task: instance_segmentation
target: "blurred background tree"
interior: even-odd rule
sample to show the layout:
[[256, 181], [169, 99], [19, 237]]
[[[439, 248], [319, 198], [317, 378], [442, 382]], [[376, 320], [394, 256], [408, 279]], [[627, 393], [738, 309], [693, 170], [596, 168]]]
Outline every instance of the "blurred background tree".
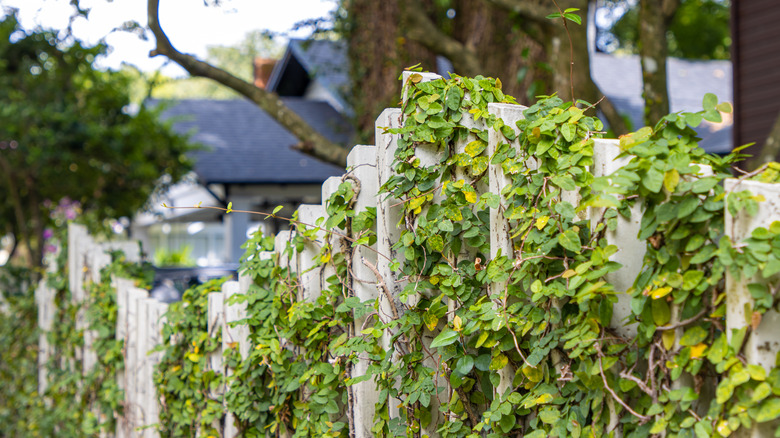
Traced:
[[[557, 93], [565, 99], [580, 99], [590, 103], [599, 102], [598, 107], [616, 136], [627, 131], [624, 120], [591, 78], [587, 30], [597, 8], [609, 10], [614, 14], [606, 33], [626, 51], [642, 51], [646, 102], [646, 124], [653, 124], [668, 111], [665, 59], [668, 54], [703, 59], [719, 59], [729, 54], [728, 0], [722, 0], [522, 0], [399, 0], [380, 2], [369, 0], [339, 0], [331, 18], [311, 21], [331, 37], [335, 34], [347, 40], [353, 82], [351, 98], [361, 142], [371, 143], [374, 119], [384, 107], [395, 106], [398, 73], [405, 67], [419, 63], [424, 70], [437, 71], [437, 56], [443, 56], [451, 62], [455, 73], [467, 76], [482, 75], [500, 78], [506, 93], [515, 96], [522, 103], [533, 103], [536, 95]], [[183, 66], [193, 75], [208, 78], [235, 90], [264, 108], [283, 105], [263, 90], [254, 90], [250, 81], [227, 78], [217, 62], [203, 62], [177, 52], [165, 34], [156, 13], [160, 0], [148, 0], [152, 29], [159, 44], [155, 54], [164, 55]], [[342, 165], [345, 155], [334, 151], [332, 144], [320, 143], [296, 122], [290, 125], [281, 116], [277, 121], [310, 144], [305, 151], [327, 161]], [[557, 11], [577, 7], [582, 24], [568, 22], [568, 33], [561, 20], [546, 18]]]
[[3, 128], [0, 138], [0, 192], [5, 193], [0, 202], [0, 233], [12, 233], [17, 243], [17, 259], [30, 266], [40, 266], [43, 258], [46, 228], [53, 223], [53, 211], [64, 197], [72, 210], [91, 218], [95, 223], [132, 215], [145, 205], [154, 191], [163, 189], [177, 181], [192, 168], [186, 153], [193, 148], [186, 140], [159, 121], [159, 110], [131, 104], [127, 91], [129, 78], [121, 73], [97, 70], [92, 66], [95, 60], [106, 48], [102, 46], [88, 47], [77, 41], [59, 39], [57, 34], [43, 30], [27, 31], [20, 28], [15, 13], [9, 13], [0, 24], [0, 124]]

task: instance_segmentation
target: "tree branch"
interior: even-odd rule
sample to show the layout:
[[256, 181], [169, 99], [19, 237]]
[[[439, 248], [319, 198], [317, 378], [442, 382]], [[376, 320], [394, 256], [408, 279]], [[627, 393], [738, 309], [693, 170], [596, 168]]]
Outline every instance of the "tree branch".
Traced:
[[439, 29], [423, 11], [413, 7], [405, 7], [401, 10], [407, 25], [406, 37], [420, 44], [435, 53], [445, 56], [453, 63], [453, 67], [460, 76], [475, 76], [479, 74], [482, 67], [476, 54], [462, 43], [440, 31]]
[[179, 52], [172, 44], [159, 23], [159, 0], [147, 0], [148, 25], [155, 37], [157, 47], [149, 53], [151, 57], [162, 55], [177, 63], [193, 76], [203, 77], [211, 79], [238, 92], [266, 111], [269, 115], [300, 140], [293, 148], [327, 162], [346, 167], [346, 158], [348, 154], [348, 150], [332, 142], [316, 131], [298, 115], [284, 105], [279, 97], [233, 75], [226, 71], [199, 60], [191, 55]]
[[536, 1], [518, 0], [487, 0], [488, 2], [505, 9], [516, 13], [525, 19], [539, 23], [549, 24], [549, 20], [546, 18], [549, 13], [548, 8]]

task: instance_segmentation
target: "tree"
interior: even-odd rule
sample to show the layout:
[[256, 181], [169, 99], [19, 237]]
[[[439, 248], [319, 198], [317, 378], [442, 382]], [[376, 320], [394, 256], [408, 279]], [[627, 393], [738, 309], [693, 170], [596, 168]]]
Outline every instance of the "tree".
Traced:
[[[667, 55], [691, 59], [729, 59], [730, 33], [729, 23], [730, 15], [729, 2], [725, 0], [640, 0], [637, 5], [626, 11], [613, 27], [611, 32], [623, 49], [640, 55], [643, 77], [643, 96], [645, 100], [645, 123], [652, 126], [662, 117], [669, 113], [669, 106], [666, 65]], [[609, 0], [609, 7], [626, 7], [627, 3], [623, 0]]]
[[97, 220], [130, 216], [145, 204], [154, 190], [177, 181], [192, 167], [185, 154], [192, 148], [183, 136], [177, 135], [159, 122], [159, 111], [143, 107], [134, 110], [125, 91], [128, 79], [119, 73], [96, 70], [91, 63], [105, 51], [104, 46], [88, 47], [76, 41], [67, 45], [52, 32], [40, 30], [28, 32], [20, 28], [15, 13], [10, 13], [0, 23], [0, 123], [4, 127], [0, 141], [0, 191], [6, 194], [0, 202], [0, 218], [23, 247], [28, 265], [39, 266], [42, 260], [45, 228], [51, 224], [51, 207], [66, 197], [79, 203], [83, 213]]
[[[434, 70], [437, 55], [446, 56], [452, 63], [456, 73], [469, 76], [480, 74], [501, 78], [506, 93], [518, 96], [523, 102], [522, 90], [533, 89], [532, 85], [542, 81], [542, 91], [598, 104], [613, 132], [618, 135], [628, 131], [623, 118], [590, 77], [587, 31], [588, 8], [595, 5], [595, 0], [399, 0], [384, 2], [364, 0], [339, 1], [336, 26], [348, 38], [353, 80], [353, 104], [356, 109], [358, 130], [369, 134], [375, 116], [385, 106], [392, 105], [393, 90], [397, 89], [396, 78], [403, 67], [418, 63], [426, 70]], [[183, 67], [194, 76], [209, 78], [233, 89], [256, 103], [301, 140], [297, 148], [326, 161], [344, 166], [347, 145], [335, 145], [325, 139], [283, 105], [277, 97], [212, 65], [177, 51], [164, 33], [158, 18], [159, 0], [148, 0], [149, 26], [157, 41], [157, 48], [151, 54], [166, 56]], [[665, 83], [655, 81], [661, 74], [648, 75], [650, 101], [660, 108], [668, 101]], [[642, 41], [666, 41], [667, 34], [665, 26], [645, 26]], [[582, 24], [547, 18], [552, 12], [576, 9]], [[661, 14], [663, 23], [667, 24], [673, 14]], [[686, 0], [722, 3], [724, 0]], [[676, 4], [676, 0], [665, 0], [663, 3]], [[652, 66], [647, 64], [645, 71], [650, 72]], [[659, 111], [654, 106], [651, 113], [655, 114]], [[664, 55], [656, 50], [653, 56]]]

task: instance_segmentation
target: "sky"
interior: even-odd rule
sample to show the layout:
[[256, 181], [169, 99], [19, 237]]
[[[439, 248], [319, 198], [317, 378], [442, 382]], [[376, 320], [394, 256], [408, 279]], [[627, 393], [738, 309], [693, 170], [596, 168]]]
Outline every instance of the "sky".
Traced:
[[[276, 32], [288, 32], [297, 21], [328, 15], [335, 6], [334, 0], [221, 0], [222, 5], [218, 7], [204, 6], [204, 0], [160, 0], [160, 23], [174, 46], [180, 51], [202, 57], [206, 56], [206, 47], [210, 45], [232, 45], [241, 41], [246, 33], [253, 30], [264, 29]], [[146, 0], [81, 0], [82, 7], [92, 7], [88, 21], [80, 17], [72, 26], [76, 37], [93, 45], [104, 38], [113, 49], [107, 57], [99, 61], [98, 66], [118, 69], [123, 61], [148, 72], [163, 67], [165, 57], [148, 58], [149, 51], [154, 48], [153, 37], [146, 41], [131, 33], [112, 30], [133, 19], [146, 26]], [[29, 29], [38, 26], [56, 29], [66, 29], [72, 10], [68, 0], [0, 0], [0, 6], [17, 8], [22, 26]], [[186, 73], [179, 67], [170, 62], [162, 71], [172, 76], [182, 76]], [[299, 37], [307, 36], [311, 31], [300, 31], [290, 36]]]

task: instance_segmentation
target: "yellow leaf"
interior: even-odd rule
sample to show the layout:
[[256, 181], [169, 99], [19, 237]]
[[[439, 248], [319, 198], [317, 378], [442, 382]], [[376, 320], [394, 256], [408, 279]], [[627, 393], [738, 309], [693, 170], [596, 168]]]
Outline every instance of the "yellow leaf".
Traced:
[[670, 350], [673, 348], [676, 336], [676, 334], [674, 330], [667, 330], [662, 333], [662, 339], [663, 345], [666, 350]]
[[716, 427], [717, 433], [724, 437], [728, 437], [732, 432], [731, 427], [730, 429], [729, 425], [728, 421], [724, 420], [721, 420]]
[[414, 210], [422, 206], [422, 205], [425, 201], [425, 197], [423, 196], [419, 196], [415, 198], [412, 198], [409, 202], [408, 207], [410, 210]]
[[438, 284], [440, 280], [440, 277], [437, 275], [435, 275], [429, 278], [429, 282], [434, 285]]
[[331, 259], [331, 255], [329, 251], [321, 256], [321, 263], [328, 263]]
[[466, 192], [464, 192], [465, 198], [469, 203], [476, 203], [477, 200], [477, 196], [476, 192], [468, 191]]
[[554, 398], [551, 394], [547, 393], [546, 393], [544, 394], [543, 394], [539, 397], [535, 399], [535, 403], [538, 404], [545, 404], [551, 402]]
[[190, 353], [189, 355], [188, 353], [188, 359], [192, 361], [193, 362], [197, 362], [200, 360], [201, 356], [198, 354], [194, 353]]
[[484, 344], [487, 339], [489, 335], [489, 331], [484, 331], [482, 332], [481, 332], [475, 345], [475, 348], [478, 348]]
[[540, 367], [531, 367], [526, 365], [522, 367], [522, 372], [529, 380], [533, 382], [537, 382], [541, 381], [543, 377], [543, 373]]
[[549, 221], [550, 218], [547, 216], [543, 216], [538, 218], [537, 219], [535, 225], [538, 230], [542, 230], [546, 225]]
[[675, 168], [665, 172], [663, 182], [664, 186], [668, 192], [673, 193], [676, 187], [679, 182], [680, 178], [679, 172]]
[[566, 279], [570, 278], [576, 275], [577, 274], [576, 271], [575, 271], [571, 269], [567, 269], [562, 275], [563, 278]]
[[702, 357], [703, 354], [707, 347], [704, 343], [700, 343], [691, 347], [690, 357], [693, 359]]
[[665, 287], [653, 290], [650, 294], [653, 299], [658, 299], [663, 297], [669, 294], [672, 290], [672, 288], [667, 286], [668, 287]]
[[456, 332], [460, 332], [462, 329], [462, 319], [457, 315], [455, 315], [452, 322], [453, 324], [453, 328]]

